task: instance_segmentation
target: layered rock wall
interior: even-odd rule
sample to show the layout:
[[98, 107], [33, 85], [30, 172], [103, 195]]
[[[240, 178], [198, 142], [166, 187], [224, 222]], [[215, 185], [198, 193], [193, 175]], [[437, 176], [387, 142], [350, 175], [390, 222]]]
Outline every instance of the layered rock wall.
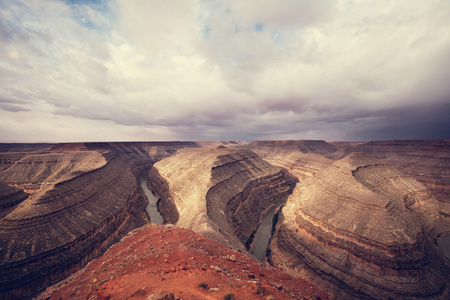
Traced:
[[318, 171], [331, 165], [334, 161], [320, 154], [311, 152], [305, 153], [292, 148], [272, 147], [263, 146], [255, 148], [248, 147], [263, 159], [275, 166], [283, 169], [293, 176], [298, 180], [303, 180], [317, 173]]
[[228, 154], [219, 156], [211, 173], [211, 187], [208, 191], [206, 197], [208, 216], [218, 224], [230, 224], [233, 234], [237, 236], [242, 243], [246, 244], [252, 234], [258, 227], [264, 212], [268, 210], [271, 206], [281, 201], [291, 192], [293, 187], [285, 180], [283, 171], [276, 169], [262, 160], [251, 151], [240, 151], [239, 153], [230, 155]]
[[6, 213], [11, 208], [28, 198], [28, 194], [26, 193], [21, 189], [15, 187], [9, 186], [0, 182], [0, 216], [1, 216]]
[[442, 216], [450, 219], [450, 140], [399, 140], [401, 141], [372, 142], [361, 144], [353, 148], [353, 151], [363, 151], [370, 154], [376, 158], [380, 158], [390, 163], [390, 165], [404, 174], [411, 176], [418, 181], [428, 187], [434, 196], [439, 202], [439, 208]]
[[103, 251], [116, 239], [129, 230], [146, 223], [139, 214], [145, 209], [145, 202], [128, 162], [120, 158], [115, 158], [99, 169], [60, 184], [40, 197], [27, 199], [0, 221], [0, 240], [7, 241], [0, 249], [0, 293], [5, 298], [27, 297], [35, 292], [36, 287], [43, 286], [72, 272]]
[[437, 202], [422, 184], [411, 178], [403, 177], [384, 162], [362, 153], [354, 153], [336, 162], [332, 165], [307, 179], [295, 188], [280, 216], [275, 235], [270, 244], [271, 254], [270, 261], [276, 266], [286, 271], [311, 280], [326, 289], [332, 291], [335, 297], [343, 299], [351, 298], [406, 299], [425, 297], [434, 297], [445, 300], [448, 295], [448, 265], [426, 235], [427, 229], [439, 219]]
[[413, 178], [427, 187], [429, 191], [438, 202], [439, 206], [440, 220], [432, 229], [434, 236], [438, 237], [450, 233], [450, 140], [394, 140], [394, 141], [354, 142], [297, 141], [256, 141], [247, 146], [273, 165], [284, 168], [301, 180], [313, 175], [319, 170], [330, 165], [335, 161], [343, 158], [351, 153], [358, 152], [366, 153], [389, 164], [393, 168], [403, 174]]
[[223, 148], [207, 149], [186, 149], [181, 150], [171, 157], [156, 163], [154, 167], [161, 178], [166, 181], [168, 194], [164, 191], [158, 192], [162, 198], [161, 202], [174, 203], [179, 213], [178, 226], [191, 229], [217, 240], [230, 247], [242, 251], [246, 251], [244, 245], [252, 233], [258, 226], [262, 213], [274, 203], [283, 199], [292, 189], [283, 177], [283, 172], [259, 158], [253, 151]]

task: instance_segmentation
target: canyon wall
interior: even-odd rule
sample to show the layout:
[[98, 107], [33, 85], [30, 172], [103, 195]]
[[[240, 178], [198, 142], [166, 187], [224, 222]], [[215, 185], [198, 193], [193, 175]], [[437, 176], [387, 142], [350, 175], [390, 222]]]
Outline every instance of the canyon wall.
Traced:
[[57, 144], [38, 152], [0, 153], [0, 241], [0, 299], [12, 299], [29, 298], [49, 284], [61, 279], [77, 270], [104, 251], [112, 244], [129, 231], [148, 223], [148, 218], [145, 212], [146, 201], [137, 180], [143, 174], [157, 161], [171, 155], [181, 148], [188, 146], [198, 146], [194, 143], [174, 142], [161, 143], [85, 143]]
[[284, 168], [301, 180], [313, 175], [319, 170], [348, 155], [355, 152], [363, 152], [382, 160], [404, 175], [411, 177], [424, 184], [438, 202], [440, 216], [440, 220], [433, 229], [435, 237], [450, 234], [450, 140], [395, 140], [393, 141], [356, 142], [296, 141], [256, 141], [245, 147], [250, 149], [272, 164]]
[[427, 234], [439, 221], [439, 209], [438, 202], [426, 186], [413, 179], [398, 172], [385, 161], [377, 159], [365, 153], [352, 153], [300, 182], [296, 187], [279, 216], [276, 231], [270, 245], [270, 254], [269, 261], [275, 266], [287, 272], [314, 282], [338, 299], [389, 299], [412, 299], [425, 297], [439, 299], [448, 299], [449, 264]]
[[27, 297], [33, 293], [36, 286], [44, 286], [72, 272], [106, 249], [114, 240], [129, 230], [146, 224], [142, 212], [145, 208], [145, 201], [137, 187], [136, 181], [127, 162], [119, 157], [110, 161], [103, 167], [80, 175], [73, 179], [59, 184], [39, 197], [30, 197], [22, 202], [0, 221], [0, 239], [5, 242], [0, 250], [0, 294], [7, 298]]
[[281, 169], [274, 167], [249, 150], [224, 148], [204, 148], [200, 149], [186, 148], [179, 151], [174, 155], [155, 164], [149, 176], [154, 178], [153, 183], [164, 178], [165, 184], [159, 184], [165, 189], [156, 191], [162, 198], [160, 202], [163, 206], [167, 203], [172, 203], [176, 209], [178, 216], [176, 226], [191, 229], [196, 232], [212, 238], [234, 249], [241, 251], [246, 251], [245, 245], [254, 231], [256, 230], [264, 211], [268, 210], [270, 206], [283, 199], [292, 189], [292, 185], [287, 182]]

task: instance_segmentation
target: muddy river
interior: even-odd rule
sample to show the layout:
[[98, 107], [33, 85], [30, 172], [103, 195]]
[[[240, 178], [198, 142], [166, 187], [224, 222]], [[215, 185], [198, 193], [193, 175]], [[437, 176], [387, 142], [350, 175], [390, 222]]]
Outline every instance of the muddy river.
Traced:
[[286, 202], [279, 202], [273, 206], [267, 211], [263, 217], [261, 224], [258, 229], [256, 234], [252, 245], [251, 252], [255, 257], [261, 261], [264, 261], [269, 241], [271, 237], [271, 233], [273, 220], [274, 215], [277, 209]]
[[157, 209], [157, 200], [156, 196], [148, 189], [145, 179], [141, 181], [141, 186], [143, 190], [148, 201], [148, 204], [146, 208], [147, 213], [150, 217], [151, 223], [161, 225], [159, 224], [163, 224], [163, 219]]

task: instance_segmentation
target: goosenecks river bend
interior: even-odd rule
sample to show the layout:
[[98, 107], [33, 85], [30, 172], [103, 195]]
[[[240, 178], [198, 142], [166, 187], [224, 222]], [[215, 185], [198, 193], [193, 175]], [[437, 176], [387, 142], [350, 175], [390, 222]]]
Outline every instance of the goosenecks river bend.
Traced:
[[[269, 241], [271, 237], [273, 222], [273, 218], [278, 208], [285, 204], [284, 200], [283, 202], [279, 202], [272, 206], [264, 215], [262, 219], [261, 223], [256, 232], [252, 245], [250, 252], [260, 261], [264, 261]], [[143, 178], [141, 181], [141, 187], [143, 190], [148, 201], [148, 204], [146, 208], [147, 214], [149, 215], [151, 223], [159, 225], [163, 224], [164, 221], [157, 208], [157, 198], [148, 188], [145, 180]]]

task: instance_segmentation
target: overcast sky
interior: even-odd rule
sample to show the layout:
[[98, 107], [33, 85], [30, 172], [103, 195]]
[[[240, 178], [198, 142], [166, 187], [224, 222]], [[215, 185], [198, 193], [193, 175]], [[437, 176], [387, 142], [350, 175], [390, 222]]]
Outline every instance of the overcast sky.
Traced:
[[429, 138], [450, 138], [450, 1], [446, 0], [314, 0], [203, 1], [179, 0], [82, 0], [0, 0], [0, 142], [138, 141], [155, 140], [244, 140], [279, 139], [372, 140]]

